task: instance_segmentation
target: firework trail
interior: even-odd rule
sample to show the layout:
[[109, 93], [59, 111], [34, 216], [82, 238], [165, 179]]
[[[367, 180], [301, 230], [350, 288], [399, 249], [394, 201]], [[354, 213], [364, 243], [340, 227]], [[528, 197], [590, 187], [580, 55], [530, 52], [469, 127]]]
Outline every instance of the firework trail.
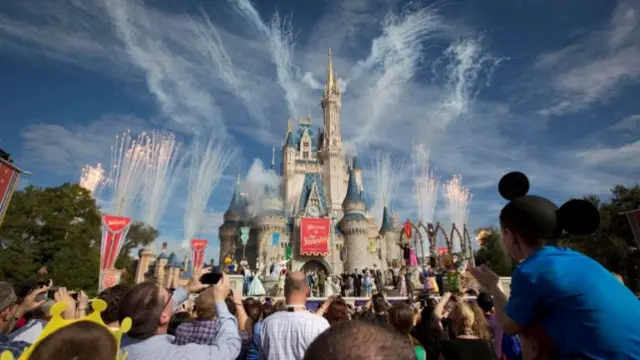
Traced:
[[[433, 223], [436, 204], [438, 195], [439, 179], [429, 165], [430, 156], [429, 151], [422, 144], [414, 145], [412, 158], [414, 175], [413, 182], [414, 200], [415, 198], [418, 208], [419, 218], [424, 224]], [[424, 243], [428, 238], [427, 234], [423, 234], [422, 250], [424, 251], [425, 244]]]
[[404, 163], [394, 160], [389, 153], [378, 152], [376, 158], [373, 163], [372, 169], [374, 182], [373, 186], [374, 190], [373, 196], [374, 198], [373, 206], [371, 208], [372, 215], [380, 225], [382, 222], [383, 209], [386, 204], [392, 209], [399, 184], [403, 175]]
[[110, 172], [109, 179], [111, 186], [111, 211], [117, 215], [132, 217], [134, 208], [138, 201], [143, 185], [146, 168], [146, 147], [142, 144], [144, 141], [144, 134], [134, 139], [129, 130], [121, 136], [116, 136], [115, 144], [112, 148], [112, 166]]
[[106, 184], [107, 180], [105, 177], [105, 173], [104, 169], [99, 162], [96, 166], [86, 165], [82, 170], [82, 171], [79, 183], [80, 186], [88, 190], [94, 198], [97, 198], [103, 189]]
[[236, 154], [236, 149], [220, 138], [210, 138], [206, 144], [202, 144], [204, 139], [197, 135], [194, 139], [191, 156], [191, 167], [189, 171], [189, 185], [187, 203], [184, 218], [184, 237], [187, 241], [195, 236], [200, 231], [205, 214], [208, 202], [224, 171], [229, 164], [231, 160]]
[[142, 175], [144, 184], [142, 188], [141, 196], [142, 204], [142, 220], [148, 225], [156, 229], [175, 188], [177, 180], [180, 176], [178, 172], [181, 167], [183, 158], [180, 156], [180, 152], [182, 144], [177, 142], [174, 134], [167, 132], [154, 131], [149, 134], [145, 135], [141, 145], [144, 149], [144, 153], [145, 157], [144, 162], [145, 168]]
[[[467, 188], [462, 185], [462, 177], [459, 175], [454, 175], [444, 186], [443, 191], [449, 216], [452, 223], [462, 232], [468, 218], [469, 206], [470, 205], [472, 196], [468, 188]], [[454, 236], [451, 240], [453, 244], [453, 252], [459, 252], [461, 248], [458, 237]]]

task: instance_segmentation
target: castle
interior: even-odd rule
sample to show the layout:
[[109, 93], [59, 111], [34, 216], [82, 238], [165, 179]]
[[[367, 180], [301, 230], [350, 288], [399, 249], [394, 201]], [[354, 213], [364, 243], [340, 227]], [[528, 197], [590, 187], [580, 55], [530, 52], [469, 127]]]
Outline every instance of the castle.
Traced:
[[[244, 257], [253, 269], [258, 261], [267, 265], [285, 258], [285, 253], [289, 247], [291, 259], [290, 269], [299, 270], [322, 269], [332, 274], [375, 266], [385, 271], [393, 261], [401, 261], [402, 249], [398, 246], [401, 230], [385, 205], [381, 225], [376, 224], [368, 209], [363, 190], [361, 171], [354, 157], [346, 162], [341, 131], [341, 92], [329, 49], [327, 74], [321, 104], [323, 112], [323, 125], [315, 134], [310, 116], [306, 119], [299, 119], [295, 130], [289, 120], [285, 139], [281, 148], [280, 189], [266, 187], [258, 211], [253, 213], [246, 196], [241, 192], [239, 180], [224, 216], [224, 223], [219, 227], [220, 249], [219, 264], [228, 254], [238, 262]], [[241, 241], [242, 232], [249, 235], [245, 245]], [[272, 156], [272, 169], [275, 160]]]
[[[253, 269], [259, 261], [267, 266], [274, 261], [283, 261], [288, 248], [291, 255], [290, 270], [323, 270], [332, 275], [376, 266], [384, 272], [392, 263], [401, 261], [402, 250], [399, 246], [401, 228], [385, 205], [380, 226], [376, 224], [365, 200], [361, 172], [355, 158], [346, 161], [341, 132], [341, 92], [329, 49], [327, 76], [321, 103], [323, 111], [323, 126], [316, 134], [313, 129], [311, 117], [298, 120], [298, 127], [294, 130], [290, 120], [281, 150], [280, 188], [266, 186], [257, 211], [250, 206], [247, 195], [242, 193], [239, 179], [228, 208], [224, 214], [224, 222], [219, 228], [220, 248], [219, 265], [228, 254], [238, 262], [244, 257]], [[140, 282], [151, 275], [159, 285], [171, 288], [185, 285], [192, 275], [191, 262], [186, 257], [182, 262], [175, 253], [168, 253], [164, 242], [161, 254], [156, 257], [151, 249], [140, 250], [135, 282]], [[275, 169], [275, 159], [272, 155], [271, 167]], [[244, 236], [246, 244], [241, 243]]]

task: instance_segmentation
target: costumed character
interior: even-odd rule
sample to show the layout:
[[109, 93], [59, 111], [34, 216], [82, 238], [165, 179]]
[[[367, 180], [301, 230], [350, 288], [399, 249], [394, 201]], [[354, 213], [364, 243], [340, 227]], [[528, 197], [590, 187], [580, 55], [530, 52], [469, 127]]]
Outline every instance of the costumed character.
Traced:
[[369, 298], [372, 296], [372, 286], [373, 280], [369, 272], [367, 270], [364, 275], [363, 283], [364, 291], [364, 297]]
[[233, 262], [232, 258], [230, 254], [227, 254], [224, 259], [224, 261], [223, 259], [225, 267], [230, 273], [232, 269], [231, 268]]
[[232, 264], [230, 266], [230, 272], [231, 274], [235, 274], [238, 269], [238, 265], [236, 261], [234, 260]]
[[332, 296], [335, 295], [340, 294], [335, 292], [334, 291], [333, 285], [332, 287], [333, 282], [331, 277], [328, 277], [327, 280], [327, 284], [325, 284], [324, 289], [324, 293], [321, 293], [321, 296], [327, 297], [327, 298]]
[[281, 266], [278, 281], [278, 297], [283, 296], [284, 292], [285, 282], [288, 271], [286, 266]]
[[[24, 352], [19, 356], [18, 360], [28, 360], [37, 347], [51, 335], [61, 330], [78, 322], [90, 322], [95, 324], [108, 330], [114, 338], [116, 346], [113, 359], [118, 360], [122, 360], [126, 359], [126, 352], [121, 353], [120, 348], [121, 340], [122, 336], [130, 330], [132, 325], [132, 320], [128, 317], [122, 320], [118, 329], [110, 329], [102, 320], [101, 315], [107, 308], [107, 303], [102, 300], [98, 299], [91, 302], [91, 306], [93, 310], [90, 314], [80, 319], [66, 320], [62, 317], [67, 305], [64, 301], [53, 304], [49, 312], [51, 318], [47, 323], [40, 335], [32, 345], [26, 348]], [[9, 351], [3, 351], [0, 356], [2, 360], [14, 360], [13, 354]], [[56, 358], [55, 354], [46, 354], [51, 358]]]
[[402, 268], [399, 273], [398, 285], [399, 291], [399, 295], [403, 297], [408, 295], [407, 288], [406, 273], [406, 269]]
[[338, 277], [333, 277], [329, 278], [331, 279], [329, 283], [330, 287], [332, 288], [333, 294], [338, 295], [342, 294], [341, 293], [342, 287], [341, 283], [342, 283], [341, 279]]
[[418, 265], [418, 262], [415, 249], [411, 247], [409, 249], [409, 263], [408, 261], [409, 266], [413, 267]]
[[266, 292], [262, 283], [260, 279], [259, 272], [257, 272], [253, 277], [250, 284], [248, 292], [249, 297], [250, 296], [262, 296], [266, 295]]
[[397, 245], [402, 249], [403, 253], [403, 257], [405, 266], [408, 266], [410, 262], [410, 253], [411, 255], [410, 249], [411, 249], [409, 244], [407, 243], [401, 243]]
[[253, 275], [251, 270], [247, 267], [248, 268], [241, 267], [243, 274], [242, 272], [243, 278], [243, 295], [245, 296], [248, 294], [250, 285], [252, 281]]

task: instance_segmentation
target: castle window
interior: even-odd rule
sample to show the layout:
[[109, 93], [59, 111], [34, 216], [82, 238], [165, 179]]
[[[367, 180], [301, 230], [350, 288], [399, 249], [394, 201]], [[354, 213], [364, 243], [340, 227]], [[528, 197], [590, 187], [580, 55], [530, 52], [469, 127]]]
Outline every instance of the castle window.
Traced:
[[309, 153], [308, 151], [304, 151], [303, 154], [303, 158], [305, 159], [309, 158]]
[[303, 147], [307, 148], [308, 146], [309, 148], [309, 142], [308, 141], [304, 141], [303, 143]]

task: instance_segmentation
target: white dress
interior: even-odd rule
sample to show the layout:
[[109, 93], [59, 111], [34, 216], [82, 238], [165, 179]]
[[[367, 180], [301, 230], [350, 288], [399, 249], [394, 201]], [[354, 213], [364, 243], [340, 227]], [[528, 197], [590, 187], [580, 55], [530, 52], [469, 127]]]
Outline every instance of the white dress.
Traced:
[[266, 295], [266, 292], [260, 279], [259, 272], [255, 272], [257, 273], [254, 275], [249, 287], [248, 295], [251, 296], [262, 296]]
[[326, 297], [330, 297], [334, 295], [333, 286], [332, 287], [333, 282], [331, 278], [329, 278], [326, 285], [325, 286], [324, 296]]

